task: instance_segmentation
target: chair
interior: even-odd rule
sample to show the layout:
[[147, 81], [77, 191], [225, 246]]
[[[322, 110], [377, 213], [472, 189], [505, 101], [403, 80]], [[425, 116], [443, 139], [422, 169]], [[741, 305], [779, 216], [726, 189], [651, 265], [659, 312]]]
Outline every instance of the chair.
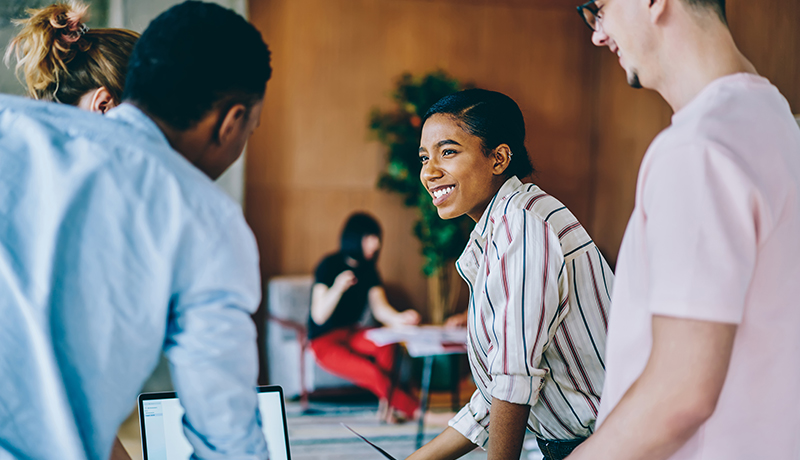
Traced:
[[322, 389], [341, 388], [356, 388], [353, 384], [329, 373], [317, 365], [307, 339], [307, 322], [310, 310], [311, 292], [314, 279], [312, 275], [278, 276], [269, 280], [267, 288], [267, 354], [270, 383], [282, 386], [287, 398], [299, 397], [305, 406], [309, 393]]

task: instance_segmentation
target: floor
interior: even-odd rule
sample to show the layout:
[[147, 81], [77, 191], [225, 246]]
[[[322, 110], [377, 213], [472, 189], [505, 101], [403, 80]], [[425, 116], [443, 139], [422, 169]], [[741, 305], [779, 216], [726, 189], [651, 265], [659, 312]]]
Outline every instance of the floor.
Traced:
[[[414, 452], [417, 429], [417, 423], [393, 424], [379, 423], [377, 416], [377, 403], [369, 398], [349, 398], [345, 400], [312, 401], [307, 411], [299, 403], [290, 401], [286, 403], [291, 453], [292, 460], [378, 460], [383, 458], [377, 451], [344, 428], [341, 423], [347, 424], [398, 459], [404, 458]], [[429, 441], [447, 427], [447, 422], [455, 414], [451, 412], [449, 393], [432, 394], [431, 409], [426, 419], [424, 441]], [[119, 435], [123, 445], [134, 460], [142, 459], [137, 414], [135, 410], [120, 428]], [[533, 436], [528, 434], [521, 458], [527, 460], [538, 460], [542, 458]], [[469, 460], [487, 459], [485, 450], [477, 449], [462, 458]], [[462, 400], [464, 404], [471, 393], [471, 382], [467, 381], [462, 387]]]

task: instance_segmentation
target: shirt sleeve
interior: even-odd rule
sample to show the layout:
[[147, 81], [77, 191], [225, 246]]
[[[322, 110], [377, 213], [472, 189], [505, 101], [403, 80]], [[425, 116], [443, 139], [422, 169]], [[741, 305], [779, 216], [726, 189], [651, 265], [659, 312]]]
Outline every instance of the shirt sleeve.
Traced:
[[332, 286], [336, 278], [340, 272], [336, 272], [334, 267], [332, 256], [328, 256], [320, 262], [315, 271], [315, 283], [320, 283], [330, 287]]
[[382, 286], [382, 281], [379, 273], [376, 267], [372, 266], [369, 270], [366, 271], [366, 281], [359, 278], [359, 282], [364, 282], [367, 289], [377, 286]]
[[489, 269], [484, 292], [493, 309], [493, 318], [487, 320], [492, 344], [488, 351], [488, 371], [492, 378], [491, 397], [512, 403], [526, 405], [534, 405], [548, 370], [539, 367], [543, 350], [567, 312], [567, 285], [560, 242], [547, 222], [523, 209], [505, 215], [495, 224], [490, 249], [487, 254]]
[[488, 428], [490, 419], [489, 414], [490, 404], [486, 402], [479, 390], [476, 390], [468, 402], [447, 424], [453, 428], [473, 443], [480, 447], [485, 448], [489, 435]]
[[[747, 172], [732, 154], [715, 145], [689, 145], [656, 158], [648, 168], [643, 190], [646, 247], [649, 264], [647, 268], [650, 287], [649, 308], [654, 314], [738, 324], [742, 319], [745, 300], [755, 266], [758, 231], [763, 209], [763, 201]], [[760, 231], [768, 231], [763, 224]]]
[[185, 409], [184, 431], [194, 450], [193, 459], [264, 459], [268, 457], [267, 448], [262, 431], [256, 392], [258, 364], [255, 326], [250, 315], [256, 311], [260, 301], [260, 281], [257, 249], [254, 238], [240, 211], [236, 209], [227, 216], [211, 216], [186, 226], [181, 237], [180, 249], [176, 255], [174, 285], [165, 348], [176, 390]]

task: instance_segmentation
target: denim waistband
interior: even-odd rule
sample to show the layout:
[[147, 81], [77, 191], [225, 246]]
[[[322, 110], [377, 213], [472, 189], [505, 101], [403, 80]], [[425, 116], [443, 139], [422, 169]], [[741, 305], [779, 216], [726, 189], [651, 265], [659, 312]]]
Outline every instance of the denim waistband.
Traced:
[[537, 442], [540, 449], [544, 456], [544, 460], [561, 460], [565, 458], [587, 438], [580, 438], [572, 440], [544, 440], [537, 437]]

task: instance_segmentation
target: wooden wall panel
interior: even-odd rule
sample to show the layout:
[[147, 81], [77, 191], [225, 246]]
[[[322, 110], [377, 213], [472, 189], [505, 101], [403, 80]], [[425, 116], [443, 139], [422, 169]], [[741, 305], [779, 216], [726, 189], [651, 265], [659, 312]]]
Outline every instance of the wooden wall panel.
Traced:
[[790, 103], [794, 113], [800, 113], [800, 1], [794, 0], [728, 0], [727, 5], [728, 22], [733, 35], [740, 49], [751, 61], [762, 75], [771, 80], [780, 90]]
[[[657, 93], [647, 90], [635, 90], [628, 87], [623, 70], [619, 67], [616, 57], [605, 48], [596, 50], [600, 55], [596, 90], [600, 96], [593, 116], [597, 131], [593, 145], [597, 171], [594, 188], [592, 230], [595, 241], [611, 261], [615, 261], [629, 216], [633, 209], [636, 177], [640, 162], [651, 141], [661, 130], [669, 125], [672, 111]], [[787, 98], [795, 113], [800, 112], [800, 2], [793, 0], [727, 0], [727, 10], [730, 29], [740, 49], [753, 63], [762, 75], [771, 80]]]
[[264, 278], [278, 274], [310, 272], [323, 254], [335, 249], [343, 219], [351, 212], [362, 208], [379, 216], [385, 231], [385, 248], [379, 265], [386, 282], [400, 287], [412, 305], [424, 311], [427, 286], [420, 273], [419, 245], [411, 234], [414, 211], [403, 207], [398, 196], [376, 190], [375, 184], [385, 159], [381, 146], [368, 138], [367, 115], [373, 106], [389, 107], [393, 82], [403, 71], [418, 74], [440, 68], [465, 82], [507, 93], [521, 105], [529, 131], [529, 148], [540, 173], [536, 181], [567, 204], [585, 222], [590, 212], [590, 127], [592, 115], [585, 104], [591, 94], [587, 36], [573, 6], [551, 2], [485, 2], [350, 0], [274, 0], [267, 2], [251, 2], [251, 19], [263, 33], [274, 54], [274, 78], [269, 84], [262, 124], [249, 143], [247, 177], [247, 216], [259, 240]]
[[599, 48], [594, 51], [599, 54], [597, 88], [598, 100], [593, 117], [597, 131], [593, 147], [596, 164], [592, 230], [592, 236], [610, 263], [614, 265], [627, 222], [634, 205], [634, 196], [637, 174], [642, 157], [653, 138], [670, 123], [671, 109], [656, 92], [645, 90], [637, 90], [628, 86], [624, 71], [619, 65], [617, 57], [606, 48]]
[[[404, 209], [397, 197], [374, 189], [384, 159], [380, 145], [370, 140], [366, 129], [367, 113], [374, 106], [388, 107], [393, 81], [401, 72], [423, 73], [440, 67], [463, 81], [507, 93], [519, 103], [526, 118], [529, 135], [528, 146], [539, 174], [534, 180], [567, 204], [589, 229], [598, 245], [613, 263], [633, 205], [636, 176], [642, 156], [655, 135], [669, 124], [672, 111], [656, 92], [629, 88], [613, 54], [590, 45], [590, 36], [569, 2], [558, 0], [251, 0], [251, 19], [260, 28], [274, 53], [275, 74], [269, 85], [262, 125], [250, 142], [247, 177], [247, 215], [260, 242], [264, 275], [310, 272], [323, 252], [334, 250], [343, 219], [351, 211], [363, 208], [379, 216], [384, 225], [386, 246], [380, 265], [385, 278], [408, 293], [409, 303], [424, 310], [427, 287], [419, 272], [418, 244], [410, 233], [414, 210]], [[800, 2], [789, 0], [728, 0], [730, 29], [743, 52], [786, 96], [795, 112], [800, 112]]]

